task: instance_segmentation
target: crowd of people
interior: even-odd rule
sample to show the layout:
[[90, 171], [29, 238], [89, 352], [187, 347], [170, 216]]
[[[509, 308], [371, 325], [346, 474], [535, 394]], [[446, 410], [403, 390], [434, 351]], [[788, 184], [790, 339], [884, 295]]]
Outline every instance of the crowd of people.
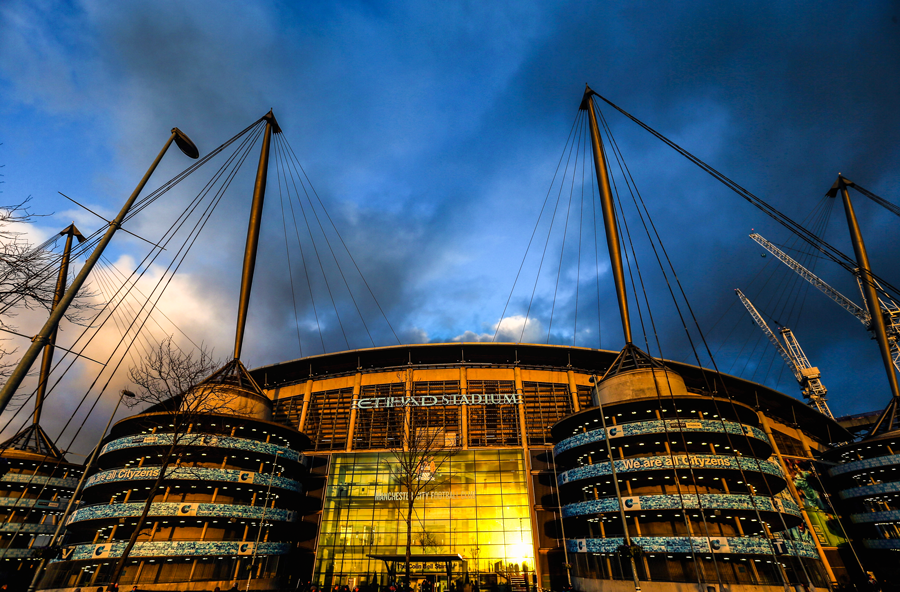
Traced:
[[394, 580], [380, 586], [377, 582], [365, 583], [352, 587], [348, 585], [335, 585], [329, 588], [320, 586], [310, 581], [298, 587], [298, 592], [511, 592], [508, 585], [499, 585], [495, 584], [482, 591], [477, 582], [465, 581], [451, 582], [445, 589], [441, 589], [441, 584], [428, 579], [423, 579], [418, 581], [413, 581], [408, 585]]

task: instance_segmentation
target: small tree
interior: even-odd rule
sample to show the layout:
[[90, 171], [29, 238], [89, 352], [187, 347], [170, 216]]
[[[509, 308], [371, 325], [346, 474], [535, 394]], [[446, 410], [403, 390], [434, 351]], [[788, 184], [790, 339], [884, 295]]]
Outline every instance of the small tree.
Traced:
[[[388, 465], [393, 481], [405, 495], [404, 519], [406, 523], [405, 566], [405, 581], [408, 586], [410, 582], [413, 516], [416, 500], [428, 493], [434, 491], [443, 480], [438, 476], [441, 469], [460, 449], [459, 440], [456, 434], [450, 435], [441, 427], [429, 426], [427, 419], [427, 408], [406, 406], [400, 437], [395, 446], [390, 449], [394, 459]], [[408, 380], [412, 380], [412, 370], [408, 370]], [[423, 417], [418, 417], [417, 409], [421, 409]]]
[[202, 416], [213, 413], [231, 413], [223, 399], [216, 395], [217, 385], [203, 382], [221, 363], [213, 359], [211, 352], [201, 345], [199, 352], [185, 352], [175, 345], [171, 336], [160, 342], [141, 364], [129, 369], [129, 378], [136, 388], [135, 397], [126, 403], [130, 406], [148, 405], [150, 409], [166, 412], [171, 440], [163, 454], [157, 478], [151, 487], [133, 532], [110, 576], [110, 589], [114, 589], [122, 573], [129, 555], [145, 525], [153, 500], [166, 480], [168, 469], [173, 463], [177, 464], [186, 448], [196, 445], [196, 439], [190, 432], [190, 427]]

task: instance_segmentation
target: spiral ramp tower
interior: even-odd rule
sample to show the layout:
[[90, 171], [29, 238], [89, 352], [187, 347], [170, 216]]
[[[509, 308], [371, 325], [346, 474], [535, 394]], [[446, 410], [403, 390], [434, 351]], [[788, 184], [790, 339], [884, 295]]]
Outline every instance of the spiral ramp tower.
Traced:
[[235, 359], [200, 385], [213, 388], [217, 411], [196, 416], [180, 438], [172, 431], [175, 400], [117, 422], [102, 444], [95, 471], [87, 478], [78, 509], [70, 516], [61, 558], [53, 562], [38, 587], [42, 589], [66, 589], [106, 585], [136, 526], [152, 486], [159, 474], [161, 461], [178, 438], [177, 450], [150, 505], [147, 518], [117, 582], [121, 588], [136, 586], [142, 590], [182, 590], [185, 586], [202, 589], [241, 587], [262, 590], [289, 586], [294, 569], [296, 532], [305, 471], [300, 451], [308, 445], [308, 439], [296, 429], [271, 421], [271, 404], [240, 362]]
[[643, 590], [652, 590], [656, 582], [683, 582], [692, 589], [699, 585], [739, 585], [757, 589], [783, 589], [788, 585], [827, 586], [814, 545], [780, 536], [780, 532], [802, 524], [801, 508], [789, 497], [785, 473], [773, 455], [773, 448], [752, 406], [719, 396], [688, 391], [681, 376], [630, 344], [598, 383], [594, 395], [594, 406], [559, 421], [552, 429], [565, 539], [576, 590], [630, 590], [633, 564]]
[[880, 415], [867, 436], [857, 442], [851, 442], [830, 450], [824, 458], [831, 466], [828, 470], [831, 488], [844, 514], [849, 516], [854, 538], [861, 548], [856, 551], [863, 557], [865, 569], [884, 581], [895, 581], [900, 575], [900, 568], [895, 560], [900, 547], [900, 450], [900, 417], [897, 398], [892, 397], [890, 403]]
[[30, 582], [48, 540], [52, 536], [82, 473], [81, 465], [70, 462], [39, 425], [35, 423], [28, 426], [10, 439], [0, 445], [3, 466], [0, 481], [0, 513], [2, 519], [0, 526], [0, 570], [3, 583], [14, 587], [26, 586]]

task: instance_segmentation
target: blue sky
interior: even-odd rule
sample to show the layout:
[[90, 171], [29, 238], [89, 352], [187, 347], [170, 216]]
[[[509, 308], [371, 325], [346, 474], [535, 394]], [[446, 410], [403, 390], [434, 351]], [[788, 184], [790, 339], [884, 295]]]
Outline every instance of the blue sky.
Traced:
[[[411, 3], [8, 2], [0, 7], [0, 162], [4, 165], [3, 203], [31, 195], [34, 211], [51, 214], [31, 230], [39, 238], [75, 221], [88, 233], [98, 222], [57, 195], [59, 190], [110, 216], [128, 195], [174, 125], [188, 132], [204, 154], [271, 108], [403, 342], [480, 338], [494, 333], [586, 83], [798, 220], [811, 213], [839, 171], [879, 195], [900, 203], [900, 75], [900, 10], [896, 3], [626, 3]], [[747, 236], [751, 227], [780, 244], [790, 241], [785, 231], [620, 115], [603, 110], [644, 196], [721, 368], [796, 393], [796, 387], [735, 301], [733, 288], [742, 287], [778, 317], [776, 280], [752, 280], [767, 262]], [[230, 351], [239, 271], [252, 179], [240, 176], [160, 306], [193, 338], [214, 346], [220, 356]], [[809, 293], [800, 313], [785, 314], [813, 363], [821, 368], [837, 415], [882, 407], [889, 395], [875, 345], [855, 320], [817, 293]], [[244, 358], [249, 367], [300, 357], [279, 212], [271, 183]], [[611, 284], [601, 248], [600, 321], [583, 310], [586, 301], [596, 310], [595, 277], [566, 256], [550, 343], [572, 343], [574, 285], [581, 285], [576, 345], [619, 349], [622, 344]], [[898, 284], [897, 219], [859, 196], [857, 208], [877, 273]], [[662, 283], [648, 278], [664, 356], [691, 362], [691, 355]], [[561, 241], [553, 239], [547, 260], [557, 260], [541, 278], [526, 340], [545, 341]], [[527, 266], [510, 306], [502, 337], [516, 339], [537, 269]], [[134, 221], [133, 230], [152, 237], [184, 205], [172, 194]], [[337, 296], [352, 348], [371, 345], [345, 296]], [[842, 211], [836, 204], [825, 238], [851, 253]], [[109, 254], [123, 265], [143, 253], [140, 241], [117, 237]], [[377, 345], [397, 343], [370, 303], [362, 307]], [[186, 158], [172, 151], [149, 184], [154, 187], [186, 166]], [[851, 277], [822, 263], [821, 275], [859, 302]], [[323, 313], [323, 337], [330, 352], [346, 347], [333, 320]], [[304, 320], [301, 340], [305, 354], [321, 352], [317, 330]], [[651, 269], [653, 254], [639, 247], [637, 260]], [[297, 299], [306, 320], [310, 303]]]

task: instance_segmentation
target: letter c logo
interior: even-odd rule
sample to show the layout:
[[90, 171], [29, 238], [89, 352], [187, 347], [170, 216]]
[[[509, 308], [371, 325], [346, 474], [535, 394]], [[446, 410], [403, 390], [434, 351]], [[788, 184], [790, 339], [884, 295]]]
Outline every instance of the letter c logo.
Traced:
[[610, 436], [616, 436], [618, 433], [618, 428], [612, 428], [609, 430]]
[[629, 498], [630, 499], [626, 499], [624, 503], [625, 507], [630, 509], [631, 508], [634, 506], [634, 500]]
[[711, 539], [710, 544], [710, 545], [713, 550], [719, 550], [721, 547], [721, 543], [719, 540], [715, 539]]

